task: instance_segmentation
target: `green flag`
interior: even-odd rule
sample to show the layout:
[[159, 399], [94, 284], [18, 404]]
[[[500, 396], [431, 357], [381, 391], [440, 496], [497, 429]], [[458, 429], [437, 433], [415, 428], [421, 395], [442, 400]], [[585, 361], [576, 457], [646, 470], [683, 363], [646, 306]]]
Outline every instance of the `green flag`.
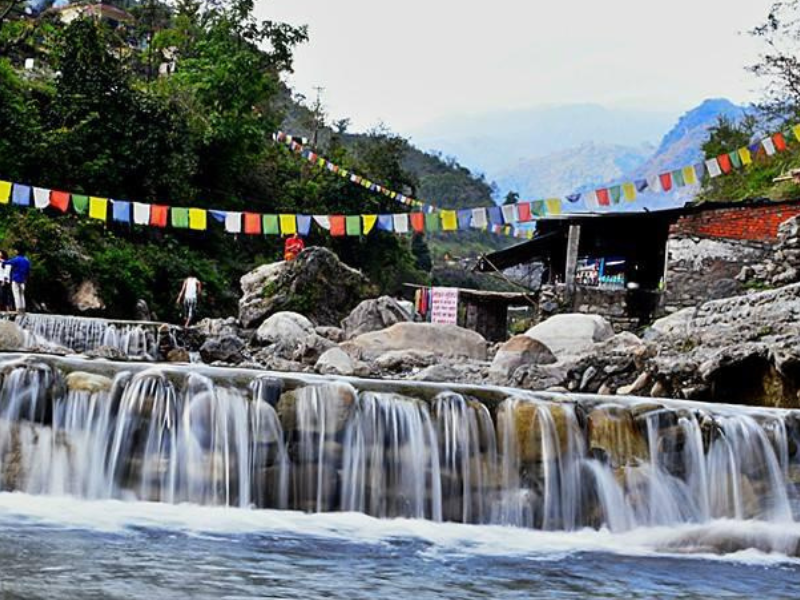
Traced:
[[545, 201], [539, 200], [531, 202], [531, 208], [534, 215], [539, 217], [547, 215], [546, 214]]
[[613, 204], [619, 204], [621, 199], [622, 191], [621, 186], [617, 185], [609, 189], [611, 200]]
[[427, 213], [425, 216], [425, 230], [429, 232], [436, 232], [440, 230], [440, 215], [435, 212], [433, 213]]
[[732, 164], [734, 168], [738, 169], [742, 167], [742, 161], [738, 151], [734, 151], [729, 154]]
[[272, 214], [264, 214], [263, 217], [263, 233], [266, 235], [279, 235], [280, 233], [279, 220], [278, 215]]
[[357, 215], [346, 216], [346, 234], [349, 236], [361, 236], [361, 217]]
[[72, 201], [74, 209], [78, 214], [86, 214], [87, 210], [88, 210], [89, 200], [88, 196], [84, 195], [80, 195], [72, 194]]
[[682, 169], [678, 169], [672, 172], [672, 178], [673, 182], [676, 187], [684, 187], [686, 184], [684, 175]]
[[177, 228], [189, 228], [189, 208], [180, 208], [172, 207], [170, 210], [171, 219], [171, 223], [172, 227]]

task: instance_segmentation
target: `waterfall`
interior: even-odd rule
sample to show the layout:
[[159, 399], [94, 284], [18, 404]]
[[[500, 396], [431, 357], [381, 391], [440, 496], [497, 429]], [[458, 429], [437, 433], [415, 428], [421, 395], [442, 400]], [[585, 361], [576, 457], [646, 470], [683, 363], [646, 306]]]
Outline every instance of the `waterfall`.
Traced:
[[16, 323], [30, 335], [26, 341], [26, 347], [35, 347], [52, 344], [80, 353], [91, 351], [103, 346], [112, 348], [131, 358], [155, 359], [157, 347], [155, 325], [149, 326], [136, 323], [114, 323], [103, 319], [69, 316], [34, 314], [29, 313], [16, 318]]
[[465, 392], [438, 390], [433, 395], [406, 383], [400, 388], [360, 389], [369, 382], [345, 382], [317, 377], [290, 381], [278, 375], [244, 371], [106, 363], [30, 356], [23, 359], [0, 359], [0, 488], [38, 494], [309, 511], [356, 511], [383, 518], [413, 518], [570, 531], [588, 527], [623, 531], [638, 527], [706, 523], [716, 519], [755, 520], [774, 523], [789, 523], [800, 517], [800, 421], [794, 413], [774, 410], [524, 393], [483, 403]]

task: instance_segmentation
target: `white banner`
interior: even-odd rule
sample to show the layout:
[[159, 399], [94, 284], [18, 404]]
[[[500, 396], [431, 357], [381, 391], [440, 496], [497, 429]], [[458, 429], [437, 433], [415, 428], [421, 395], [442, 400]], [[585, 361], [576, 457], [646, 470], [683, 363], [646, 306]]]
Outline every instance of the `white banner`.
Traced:
[[433, 287], [431, 291], [431, 323], [450, 324], [457, 325], [458, 319], [458, 288]]

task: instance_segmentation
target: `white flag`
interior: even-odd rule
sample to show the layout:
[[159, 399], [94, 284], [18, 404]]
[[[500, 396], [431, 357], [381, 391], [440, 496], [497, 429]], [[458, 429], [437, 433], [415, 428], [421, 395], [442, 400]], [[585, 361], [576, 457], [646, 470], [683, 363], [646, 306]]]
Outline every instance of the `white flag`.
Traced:
[[394, 231], [398, 233], [408, 233], [409, 229], [409, 222], [408, 213], [399, 213], [393, 215], [393, 221]]
[[43, 209], [50, 205], [50, 190], [42, 188], [34, 187], [33, 190], [34, 201], [34, 205], [36, 208]]
[[599, 203], [596, 190], [592, 190], [584, 193], [583, 196], [586, 207], [590, 209], [595, 209], [599, 208]]
[[236, 234], [241, 233], [242, 229], [242, 216], [241, 212], [227, 212], [225, 215], [225, 228], [226, 232]]
[[514, 223], [518, 221], [516, 208], [517, 208], [515, 204], [502, 205], [502, 212], [503, 218], [505, 223]]
[[476, 208], [472, 210], [472, 228], [483, 229], [487, 228], [488, 222], [486, 208]]
[[135, 224], [141, 225], [145, 225], [149, 224], [150, 218], [150, 205], [136, 202], [133, 202], [133, 219]]
[[776, 153], [776, 149], [773, 140], [770, 138], [765, 138], [761, 142], [768, 156], [772, 156]]
[[722, 172], [718, 162], [716, 158], [713, 158], [705, 161], [705, 163], [709, 176], [713, 178], [720, 176]]
[[648, 191], [655, 193], [659, 193], [663, 191], [663, 188], [660, 177], [659, 175], [655, 175], [647, 180], [648, 184]]
[[329, 216], [316, 215], [312, 217], [316, 223], [322, 228], [326, 230], [330, 230], [331, 224], [330, 226], [330, 221]]

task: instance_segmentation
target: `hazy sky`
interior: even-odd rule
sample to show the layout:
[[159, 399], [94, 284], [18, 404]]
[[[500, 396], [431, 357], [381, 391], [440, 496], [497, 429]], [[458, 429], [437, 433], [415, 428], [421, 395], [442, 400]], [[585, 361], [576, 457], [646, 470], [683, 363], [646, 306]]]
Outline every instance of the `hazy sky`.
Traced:
[[765, 18], [772, 0], [672, 0], [663, 3], [650, 0], [461, 0], [257, 0], [259, 16], [309, 26], [310, 42], [296, 51], [296, 73], [289, 81], [297, 91], [313, 97], [315, 85], [325, 87], [323, 98], [332, 118], [350, 117], [356, 130], [369, 127], [382, 120], [398, 132], [409, 134], [442, 117], [548, 105], [592, 102], [615, 107], [631, 107], [682, 112], [709, 97], [726, 97], [739, 102], [754, 99], [759, 84], [743, 68], [755, 58], [762, 47], [745, 33]]

